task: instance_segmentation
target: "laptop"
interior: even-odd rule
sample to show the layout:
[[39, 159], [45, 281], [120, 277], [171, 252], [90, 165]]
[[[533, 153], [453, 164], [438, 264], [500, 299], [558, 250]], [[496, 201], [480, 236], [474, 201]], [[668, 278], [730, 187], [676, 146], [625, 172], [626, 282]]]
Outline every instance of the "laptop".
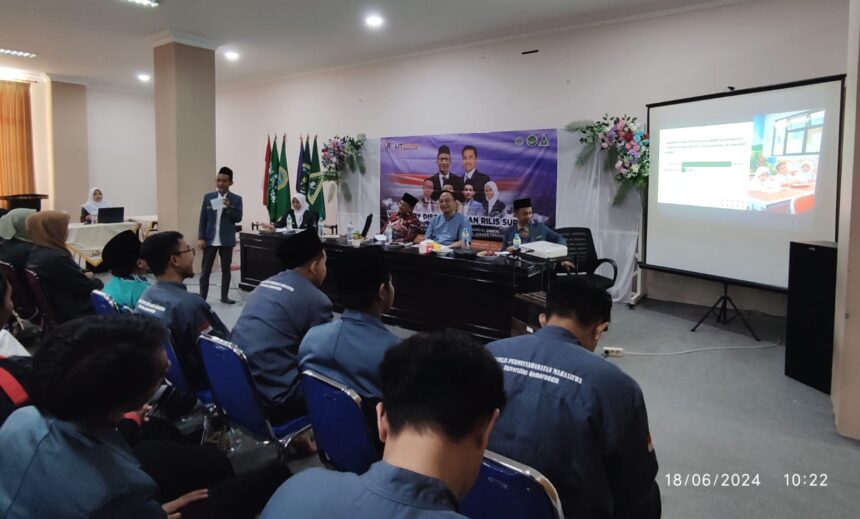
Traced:
[[98, 213], [97, 220], [99, 224], [114, 223], [120, 223], [124, 221], [124, 207], [114, 207], [112, 208], [100, 208]]

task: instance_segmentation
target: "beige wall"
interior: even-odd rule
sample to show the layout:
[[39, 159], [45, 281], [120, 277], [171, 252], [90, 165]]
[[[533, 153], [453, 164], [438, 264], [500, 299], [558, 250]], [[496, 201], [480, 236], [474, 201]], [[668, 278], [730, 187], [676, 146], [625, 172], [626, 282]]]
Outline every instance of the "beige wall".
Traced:
[[858, 88], [858, 72], [860, 57], [860, 0], [851, 0], [849, 17], [848, 70], [843, 147], [842, 178], [839, 226], [839, 239], [833, 373], [831, 392], [837, 430], [843, 435], [860, 439], [860, 182], [853, 182], [853, 176], [860, 165], [860, 141], [855, 127], [860, 116], [860, 92]]
[[86, 86], [53, 81], [50, 90], [52, 119], [53, 159], [52, 205], [55, 210], [68, 212], [72, 217], [73, 222], [78, 221], [80, 213], [80, 206], [86, 201], [89, 185], [88, 142], [87, 121]]
[[160, 230], [176, 229], [183, 233], [189, 243], [195, 243], [202, 194], [214, 190], [215, 164], [215, 68], [213, 51], [176, 43], [169, 43], [154, 49], [155, 89], [155, 115], [157, 200]]

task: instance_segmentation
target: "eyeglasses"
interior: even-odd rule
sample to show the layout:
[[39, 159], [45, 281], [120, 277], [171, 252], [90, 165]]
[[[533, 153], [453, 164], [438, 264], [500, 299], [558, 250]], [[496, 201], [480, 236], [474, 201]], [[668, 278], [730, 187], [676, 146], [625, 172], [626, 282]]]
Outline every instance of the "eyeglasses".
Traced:
[[189, 252], [194, 256], [196, 255], [196, 251], [193, 247], [189, 247], [187, 250], [183, 250], [175, 252], [173, 255], [180, 255], [185, 253], [189, 253]]

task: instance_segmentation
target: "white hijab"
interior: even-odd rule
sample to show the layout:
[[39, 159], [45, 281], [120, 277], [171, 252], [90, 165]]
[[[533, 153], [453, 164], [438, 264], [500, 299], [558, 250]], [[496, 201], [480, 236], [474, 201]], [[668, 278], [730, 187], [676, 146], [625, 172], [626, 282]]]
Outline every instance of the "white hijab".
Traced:
[[485, 187], [489, 186], [493, 192], [493, 198], [487, 198], [487, 207], [488, 213], [492, 213], [494, 204], [499, 200], [499, 191], [498, 187], [496, 183], [492, 181], [488, 181], [485, 185]]
[[[88, 214], [93, 215], [97, 215], [100, 208], [108, 208], [112, 207], [108, 201], [104, 199], [104, 191], [97, 187], [93, 187], [89, 192], [88, 199], [86, 203], [82, 205], [82, 208], [86, 210]], [[95, 190], [102, 192], [103, 198], [101, 202], [96, 202], [93, 197]]]
[[301, 206], [299, 210], [293, 209], [294, 215], [295, 228], [300, 228], [304, 217], [307, 210], [307, 204], [306, 195], [299, 193], [295, 193], [291, 198], [298, 200]]

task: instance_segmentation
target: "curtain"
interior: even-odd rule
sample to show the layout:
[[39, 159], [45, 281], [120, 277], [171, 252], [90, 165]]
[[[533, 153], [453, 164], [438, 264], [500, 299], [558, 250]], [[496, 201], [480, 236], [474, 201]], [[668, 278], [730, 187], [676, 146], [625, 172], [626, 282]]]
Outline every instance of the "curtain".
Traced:
[[35, 185], [31, 121], [30, 86], [29, 82], [0, 81], [0, 195], [9, 195], [31, 193], [35, 192]]

